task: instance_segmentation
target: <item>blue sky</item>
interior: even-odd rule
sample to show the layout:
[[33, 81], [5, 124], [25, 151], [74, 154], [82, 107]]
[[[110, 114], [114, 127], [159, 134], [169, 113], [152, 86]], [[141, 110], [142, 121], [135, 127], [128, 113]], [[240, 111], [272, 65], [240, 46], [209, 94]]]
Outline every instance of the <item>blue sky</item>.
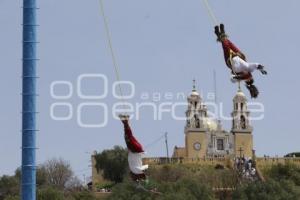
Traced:
[[[38, 101], [38, 143], [37, 159], [39, 163], [54, 157], [61, 157], [69, 161], [78, 176], [90, 175], [88, 152], [110, 148], [115, 145], [124, 145], [122, 125], [109, 115], [107, 127], [101, 128], [80, 128], [76, 121], [78, 104], [86, 102], [107, 103], [109, 111], [117, 100], [111, 96], [111, 87], [115, 79], [112, 62], [104, 30], [104, 25], [101, 17], [99, 4], [97, 0], [82, 1], [78, 0], [39, 0], [38, 21], [40, 25], [38, 32], [38, 55], [40, 59], [38, 66], [38, 91], [40, 95]], [[199, 0], [184, 1], [180, 0], [104, 0], [105, 9], [113, 39], [113, 44], [122, 80], [129, 80], [135, 84], [136, 94], [131, 103], [141, 102], [140, 95], [146, 92], [150, 94], [170, 92], [176, 93], [183, 92], [187, 94], [191, 91], [193, 78], [197, 79], [197, 88], [202, 91], [204, 100], [208, 92], [213, 92], [213, 69], [217, 72], [218, 99], [223, 103], [226, 116], [232, 111], [232, 99], [237, 87], [229, 81], [229, 72], [224, 63], [220, 45], [216, 42], [212, 24], [206, 12], [203, 2]], [[211, 6], [219, 20], [225, 23], [230, 38], [246, 53], [248, 60], [262, 62], [267, 68], [270, 75], [263, 77], [257, 71], [255, 75], [256, 83], [262, 93], [256, 101], [265, 105], [265, 119], [251, 123], [254, 127], [254, 146], [258, 155], [283, 155], [289, 152], [299, 150], [299, 132], [298, 119], [300, 96], [297, 92], [300, 84], [298, 73], [300, 72], [297, 59], [299, 57], [300, 29], [296, 20], [300, 17], [298, 10], [300, 2], [295, 0], [281, 1], [277, 0], [225, 1], [211, 0]], [[0, 0], [0, 23], [1, 27], [0, 42], [0, 63], [2, 74], [0, 81], [1, 100], [0, 107], [0, 139], [0, 174], [12, 174], [20, 164], [21, 158], [21, 95], [21, 46], [22, 16], [21, 1]], [[145, 146], [160, 137], [167, 130], [169, 134], [169, 145], [171, 150], [176, 145], [184, 145], [184, 121], [174, 121], [168, 114], [164, 115], [163, 120], [152, 120], [150, 111], [145, 108], [139, 121], [131, 121], [136, 135]], [[78, 98], [76, 80], [82, 74], [102, 74], [108, 77], [109, 93], [107, 98], [100, 100], [86, 100]], [[56, 100], [50, 96], [50, 86], [53, 81], [68, 81], [73, 84], [74, 94], [69, 100]], [[55, 102], [70, 103], [74, 110], [72, 119], [66, 121], [56, 121], [50, 118], [50, 107]], [[87, 94], [93, 94], [103, 90], [101, 82], [94, 80], [86, 82], [82, 87]], [[162, 140], [146, 149], [149, 156], [165, 155], [165, 147]], [[83, 116], [90, 122], [96, 121], [102, 115], [93, 108]], [[223, 122], [225, 129], [230, 130], [231, 121]], [[65, 88], [59, 88], [58, 93], [65, 94]], [[179, 112], [183, 113], [186, 109], [182, 108]]]

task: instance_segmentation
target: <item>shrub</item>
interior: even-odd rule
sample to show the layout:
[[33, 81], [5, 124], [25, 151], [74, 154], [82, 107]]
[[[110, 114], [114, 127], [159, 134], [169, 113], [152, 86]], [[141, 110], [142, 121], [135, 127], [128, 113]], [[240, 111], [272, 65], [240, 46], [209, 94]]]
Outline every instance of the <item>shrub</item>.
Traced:
[[258, 200], [256, 199], [263, 200], [299, 200], [300, 193], [299, 189], [295, 186], [293, 182], [289, 181], [282, 181], [278, 182], [271, 180], [270, 181], [264, 182], [254, 182], [240, 187], [235, 191], [233, 193], [232, 199], [235, 200]]
[[37, 193], [38, 198], [36, 199], [41, 200], [64, 200], [64, 193], [61, 191], [55, 188], [51, 187], [48, 187], [38, 190], [38, 195]]

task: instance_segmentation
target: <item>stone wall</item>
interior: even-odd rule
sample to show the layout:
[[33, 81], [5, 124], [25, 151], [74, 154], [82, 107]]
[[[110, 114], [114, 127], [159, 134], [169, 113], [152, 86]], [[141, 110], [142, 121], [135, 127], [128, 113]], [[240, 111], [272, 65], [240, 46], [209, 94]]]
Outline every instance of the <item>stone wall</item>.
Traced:
[[161, 165], [169, 163], [170, 164], [197, 164], [201, 166], [202, 165], [216, 165], [218, 164], [226, 166], [226, 165], [230, 164], [230, 159], [229, 157], [211, 158], [173, 158], [159, 157], [155, 157], [153, 158], [144, 158], [143, 161], [144, 164], [153, 165]]

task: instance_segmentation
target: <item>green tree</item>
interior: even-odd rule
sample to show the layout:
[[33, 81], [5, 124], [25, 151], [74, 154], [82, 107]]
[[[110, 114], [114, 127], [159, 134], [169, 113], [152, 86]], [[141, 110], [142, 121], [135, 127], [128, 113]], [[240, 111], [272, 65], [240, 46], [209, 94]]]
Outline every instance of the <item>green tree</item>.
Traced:
[[299, 187], [298, 189], [292, 181], [279, 181], [281, 182], [270, 180], [266, 182], [258, 182], [250, 183], [250, 184], [239, 187], [236, 191], [233, 192], [233, 200], [286, 200], [299, 200], [300, 192]]
[[126, 180], [122, 183], [116, 184], [113, 188], [112, 194], [108, 197], [108, 200], [150, 200], [155, 199], [155, 195], [144, 191], [140, 189], [137, 189], [136, 185], [131, 181]]
[[18, 200], [21, 198], [17, 195], [12, 195], [14, 196], [10, 195], [4, 198], [6, 199], [3, 200]]
[[286, 180], [290, 180], [294, 182], [297, 186], [300, 186], [300, 167], [299, 167], [294, 164], [290, 163], [285, 163], [287, 164], [280, 164], [272, 166], [270, 170], [267, 171], [267, 176], [272, 179], [278, 181]]
[[128, 170], [127, 151], [123, 148], [119, 146], [115, 146], [113, 149], [109, 150], [105, 150], [95, 156], [96, 162], [96, 166], [95, 166], [98, 171], [103, 171], [103, 177], [108, 180], [118, 183], [122, 182], [126, 173]]
[[[135, 200], [202, 200], [200, 199], [207, 200], [213, 200], [214, 196], [213, 191], [209, 187], [205, 185], [195, 178], [184, 178], [178, 180], [174, 182], [170, 182], [152, 183], [150, 187], [144, 186], [148, 189], [143, 189], [139, 187], [131, 181], [126, 181], [122, 183], [116, 185], [113, 189], [112, 195], [107, 200], [128, 200], [126, 199]], [[155, 188], [160, 194], [156, 192], [152, 192]]]
[[163, 193], [157, 198], [160, 200], [168, 199], [181, 200], [185, 199], [188, 200], [197, 200], [201, 199], [206, 200], [212, 200], [214, 199], [214, 195], [212, 189], [196, 177], [187, 177], [179, 180], [175, 182], [163, 183], [159, 186], [159, 191]]
[[37, 193], [38, 200], [64, 200], [64, 195], [63, 191], [60, 190], [56, 188], [52, 187], [48, 187], [40, 189], [39, 189]]
[[47, 175], [44, 167], [40, 166], [38, 166], [37, 169], [37, 174], [36, 172], [37, 177], [36, 178], [37, 186], [39, 187], [43, 186], [47, 184]]
[[[67, 190], [72, 191], [80, 190], [82, 188], [80, 180], [77, 177], [73, 176], [73, 172], [68, 162], [62, 159], [51, 159], [42, 164], [43, 165], [38, 166], [36, 175], [37, 183], [37, 192], [39, 199], [43, 200], [46, 199], [53, 200], [57, 200], [64, 199], [64, 195]], [[17, 168], [14, 176], [5, 176], [0, 177], [0, 200], [10, 200], [19, 199], [20, 193], [20, 188], [21, 172], [20, 168]]]
[[96, 198], [93, 193], [92, 193], [88, 191], [81, 191], [79, 192], [74, 192], [72, 195], [73, 199], [76, 200], [92, 200], [96, 199]]
[[6, 197], [11, 196], [15, 196], [19, 194], [19, 190], [20, 184], [19, 179], [15, 176], [9, 176], [5, 175], [1, 177], [0, 178], [0, 200], [1, 198], [4, 199]]
[[157, 168], [150, 168], [148, 172], [149, 176], [151, 176], [151, 178], [158, 182], [175, 182], [180, 179], [185, 177], [192, 176], [192, 175], [191, 171], [184, 167], [179, 165], [164, 165], [164, 166]]

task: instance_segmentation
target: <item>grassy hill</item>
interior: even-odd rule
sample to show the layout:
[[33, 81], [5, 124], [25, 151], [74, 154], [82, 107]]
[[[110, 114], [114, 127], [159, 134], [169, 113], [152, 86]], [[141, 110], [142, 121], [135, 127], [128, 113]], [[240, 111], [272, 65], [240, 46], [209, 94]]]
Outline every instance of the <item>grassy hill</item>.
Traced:
[[[207, 200], [221, 199], [252, 200], [267, 200], [271, 199], [280, 200], [300, 200], [300, 169], [297, 165], [283, 164], [274, 165], [270, 168], [266, 168], [263, 173], [266, 174], [266, 181], [246, 182], [241, 182], [234, 170], [227, 168], [222, 169], [211, 166], [199, 166], [195, 164], [187, 164], [185, 165], [165, 165], [155, 166], [149, 169], [149, 182], [147, 187], [150, 189], [155, 189], [162, 194], [156, 194], [137, 188], [135, 184], [128, 179], [114, 187], [112, 193], [108, 198], [109, 200], [124, 199], [141, 200], [145, 199], [150, 200], [154, 199], [163, 200], [196, 200], [200, 199]], [[218, 191], [217, 188], [227, 188], [227, 190]]]

